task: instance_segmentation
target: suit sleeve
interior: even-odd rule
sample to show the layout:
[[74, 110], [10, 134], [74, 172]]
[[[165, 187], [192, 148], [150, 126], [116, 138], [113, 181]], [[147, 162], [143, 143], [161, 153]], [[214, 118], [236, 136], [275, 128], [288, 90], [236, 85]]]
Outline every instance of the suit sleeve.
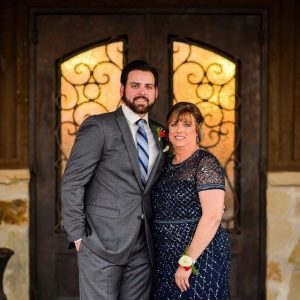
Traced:
[[84, 236], [86, 228], [85, 216], [83, 211], [84, 207], [84, 199], [85, 187], [93, 175], [96, 167], [101, 158], [104, 140], [103, 130], [99, 123], [99, 120], [94, 117], [88, 117], [82, 124], [78, 132], [69, 158], [67, 163], [62, 182], [61, 190], [62, 210], [64, 229], [66, 230], [69, 240], [72, 241], [78, 240]]

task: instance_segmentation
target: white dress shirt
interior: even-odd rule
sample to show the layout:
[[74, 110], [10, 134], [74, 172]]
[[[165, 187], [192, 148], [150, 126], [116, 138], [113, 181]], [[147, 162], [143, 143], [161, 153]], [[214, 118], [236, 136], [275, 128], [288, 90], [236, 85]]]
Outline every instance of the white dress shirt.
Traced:
[[[146, 122], [144, 126], [147, 135], [149, 148], [149, 156], [148, 175], [149, 177], [149, 175], [159, 152], [159, 150], [156, 144], [156, 141], [153, 135], [153, 133], [149, 125], [149, 123], [148, 112], [143, 118]], [[126, 118], [130, 128], [135, 144], [136, 146], [136, 136], [138, 128], [136, 121], [137, 121], [142, 118], [141, 117], [130, 109], [128, 106], [123, 103], [122, 106], [122, 110]]]

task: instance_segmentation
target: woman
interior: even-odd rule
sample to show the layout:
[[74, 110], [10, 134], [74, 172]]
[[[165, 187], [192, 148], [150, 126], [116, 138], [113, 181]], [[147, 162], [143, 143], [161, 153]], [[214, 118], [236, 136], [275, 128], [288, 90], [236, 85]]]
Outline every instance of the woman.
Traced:
[[201, 134], [201, 126], [204, 119], [196, 105], [185, 102], [180, 102], [173, 106], [167, 116], [167, 132], [169, 141], [173, 148], [174, 156], [171, 157], [160, 178], [152, 190], [152, 197], [154, 212], [153, 228], [157, 261], [152, 292], [152, 300], [202, 299], [207, 300], [230, 300], [229, 285], [230, 251], [228, 234], [220, 225], [223, 213], [225, 189], [224, 172], [217, 159], [209, 152], [200, 148]]

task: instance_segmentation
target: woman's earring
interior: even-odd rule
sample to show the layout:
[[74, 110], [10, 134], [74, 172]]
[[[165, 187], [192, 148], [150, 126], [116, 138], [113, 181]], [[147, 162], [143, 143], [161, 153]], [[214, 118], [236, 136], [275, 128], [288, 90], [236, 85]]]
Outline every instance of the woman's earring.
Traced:
[[200, 140], [199, 135], [197, 135], [196, 138], [196, 143], [199, 144]]

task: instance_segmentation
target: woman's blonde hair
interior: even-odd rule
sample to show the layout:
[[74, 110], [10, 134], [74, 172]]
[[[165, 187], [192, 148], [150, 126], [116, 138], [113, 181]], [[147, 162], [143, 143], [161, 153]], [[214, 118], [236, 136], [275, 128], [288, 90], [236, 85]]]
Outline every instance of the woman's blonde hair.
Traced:
[[182, 116], [186, 115], [190, 115], [194, 117], [196, 125], [196, 130], [198, 137], [197, 143], [200, 147], [200, 144], [203, 138], [202, 126], [204, 119], [199, 109], [195, 104], [187, 102], [178, 102], [171, 108], [167, 115], [166, 121], [167, 125], [167, 137], [168, 135], [168, 128], [171, 122], [173, 122], [177, 123]]

